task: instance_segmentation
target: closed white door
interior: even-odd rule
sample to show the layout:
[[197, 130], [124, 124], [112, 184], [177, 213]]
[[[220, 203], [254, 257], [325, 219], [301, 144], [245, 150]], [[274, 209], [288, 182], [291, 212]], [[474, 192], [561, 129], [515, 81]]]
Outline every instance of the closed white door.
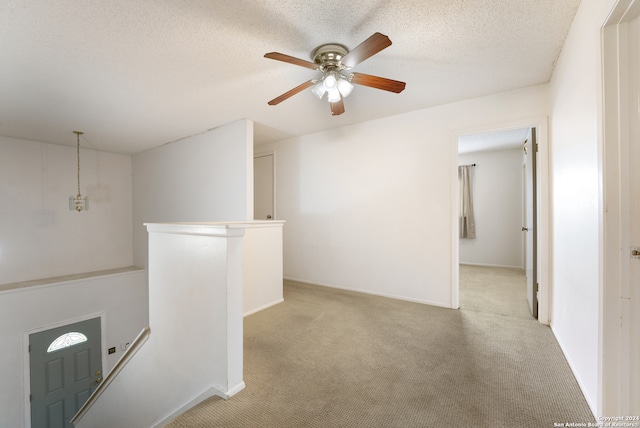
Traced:
[[254, 157], [254, 219], [259, 220], [268, 220], [275, 219], [275, 158], [273, 153], [263, 155], [258, 155]]
[[85, 402], [102, 379], [100, 318], [95, 318], [29, 335], [30, 379], [31, 426], [41, 428], [73, 428], [70, 420]]
[[640, 6], [640, 0], [620, 1], [612, 12], [610, 20], [603, 32], [604, 116], [603, 129], [604, 133], [603, 180], [604, 230], [603, 237], [605, 245], [601, 304], [603, 332], [601, 338], [603, 379], [602, 415], [640, 415], [640, 253], [640, 134]]
[[629, 24], [629, 63], [630, 91], [633, 95], [629, 97], [629, 155], [628, 159], [629, 183], [628, 191], [629, 215], [629, 225], [630, 253], [629, 279], [623, 292], [623, 328], [629, 326], [624, 330], [629, 346], [629, 414], [640, 415], [640, 108], [639, 104], [640, 96], [640, 17], [636, 17]]

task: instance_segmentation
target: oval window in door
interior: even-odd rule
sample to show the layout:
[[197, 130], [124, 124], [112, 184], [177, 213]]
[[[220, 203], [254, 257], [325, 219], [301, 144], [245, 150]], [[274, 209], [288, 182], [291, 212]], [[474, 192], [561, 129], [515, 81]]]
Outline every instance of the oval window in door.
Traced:
[[83, 334], [78, 332], [69, 332], [60, 336], [53, 341], [49, 346], [46, 353], [49, 353], [72, 346], [81, 343], [85, 342], [89, 339]]

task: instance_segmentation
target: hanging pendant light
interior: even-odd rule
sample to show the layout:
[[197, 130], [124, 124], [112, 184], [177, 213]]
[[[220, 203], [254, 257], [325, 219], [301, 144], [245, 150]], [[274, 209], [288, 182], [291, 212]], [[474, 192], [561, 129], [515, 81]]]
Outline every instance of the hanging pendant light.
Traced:
[[89, 209], [89, 202], [88, 197], [82, 197], [80, 190], [80, 144], [79, 139], [83, 132], [79, 131], [73, 131], [77, 136], [77, 196], [69, 196], [69, 209], [73, 211], [74, 210], [78, 212]]

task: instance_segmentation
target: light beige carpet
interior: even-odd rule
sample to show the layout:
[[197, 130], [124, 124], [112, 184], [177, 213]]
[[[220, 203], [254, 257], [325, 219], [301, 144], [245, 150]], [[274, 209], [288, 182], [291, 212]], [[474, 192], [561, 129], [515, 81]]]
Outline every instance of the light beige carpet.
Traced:
[[215, 397], [207, 400], [167, 424], [164, 428], [227, 427], [508, 427], [553, 427], [555, 423], [594, 421], [573, 376], [549, 328], [526, 316], [492, 313], [485, 304], [475, 309], [453, 310], [310, 285], [285, 282], [285, 302], [245, 318], [245, 389], [227, 401]]
[[533, 318], [529, 309], [526, 293], [526, 278], [522, 269], [512, 268], [498, 268], [482, 266], [460, 265], [459, 271], [460, 281], [459, 279], [460, 296], [459, 301], [461, 309], [469, 311], [481, 312], [531, 320]]

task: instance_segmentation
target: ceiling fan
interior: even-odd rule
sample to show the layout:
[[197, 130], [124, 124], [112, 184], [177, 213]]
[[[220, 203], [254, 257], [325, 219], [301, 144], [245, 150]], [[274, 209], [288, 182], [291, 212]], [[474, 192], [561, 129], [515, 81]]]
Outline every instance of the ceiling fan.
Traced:
[[339, 115], [345, 112], [343, 99], [349, 95], [353, 89], [353, 84], [361, 85], [397, 93], [402, 92], [405, 88], [405, 82], [398, 81], [366, 74], [353, 72], [346, 75], [342, 73], [348, 70], [391, 45], [392, 43], [388, 36], [376, 32], [371, 36], [351, 51], [341, 44], [324, 44], [313, 50], [311, 54], [312, 62], [276, 52], [266, 53], [264, 57], [304, 67], [322, 72], [322, 76], [303, 83], [268, 102], [269, 105], [275, 105], [310, 87], [312, 92], [321, 99], [326, 92], [331, 108], [332, 115]]

